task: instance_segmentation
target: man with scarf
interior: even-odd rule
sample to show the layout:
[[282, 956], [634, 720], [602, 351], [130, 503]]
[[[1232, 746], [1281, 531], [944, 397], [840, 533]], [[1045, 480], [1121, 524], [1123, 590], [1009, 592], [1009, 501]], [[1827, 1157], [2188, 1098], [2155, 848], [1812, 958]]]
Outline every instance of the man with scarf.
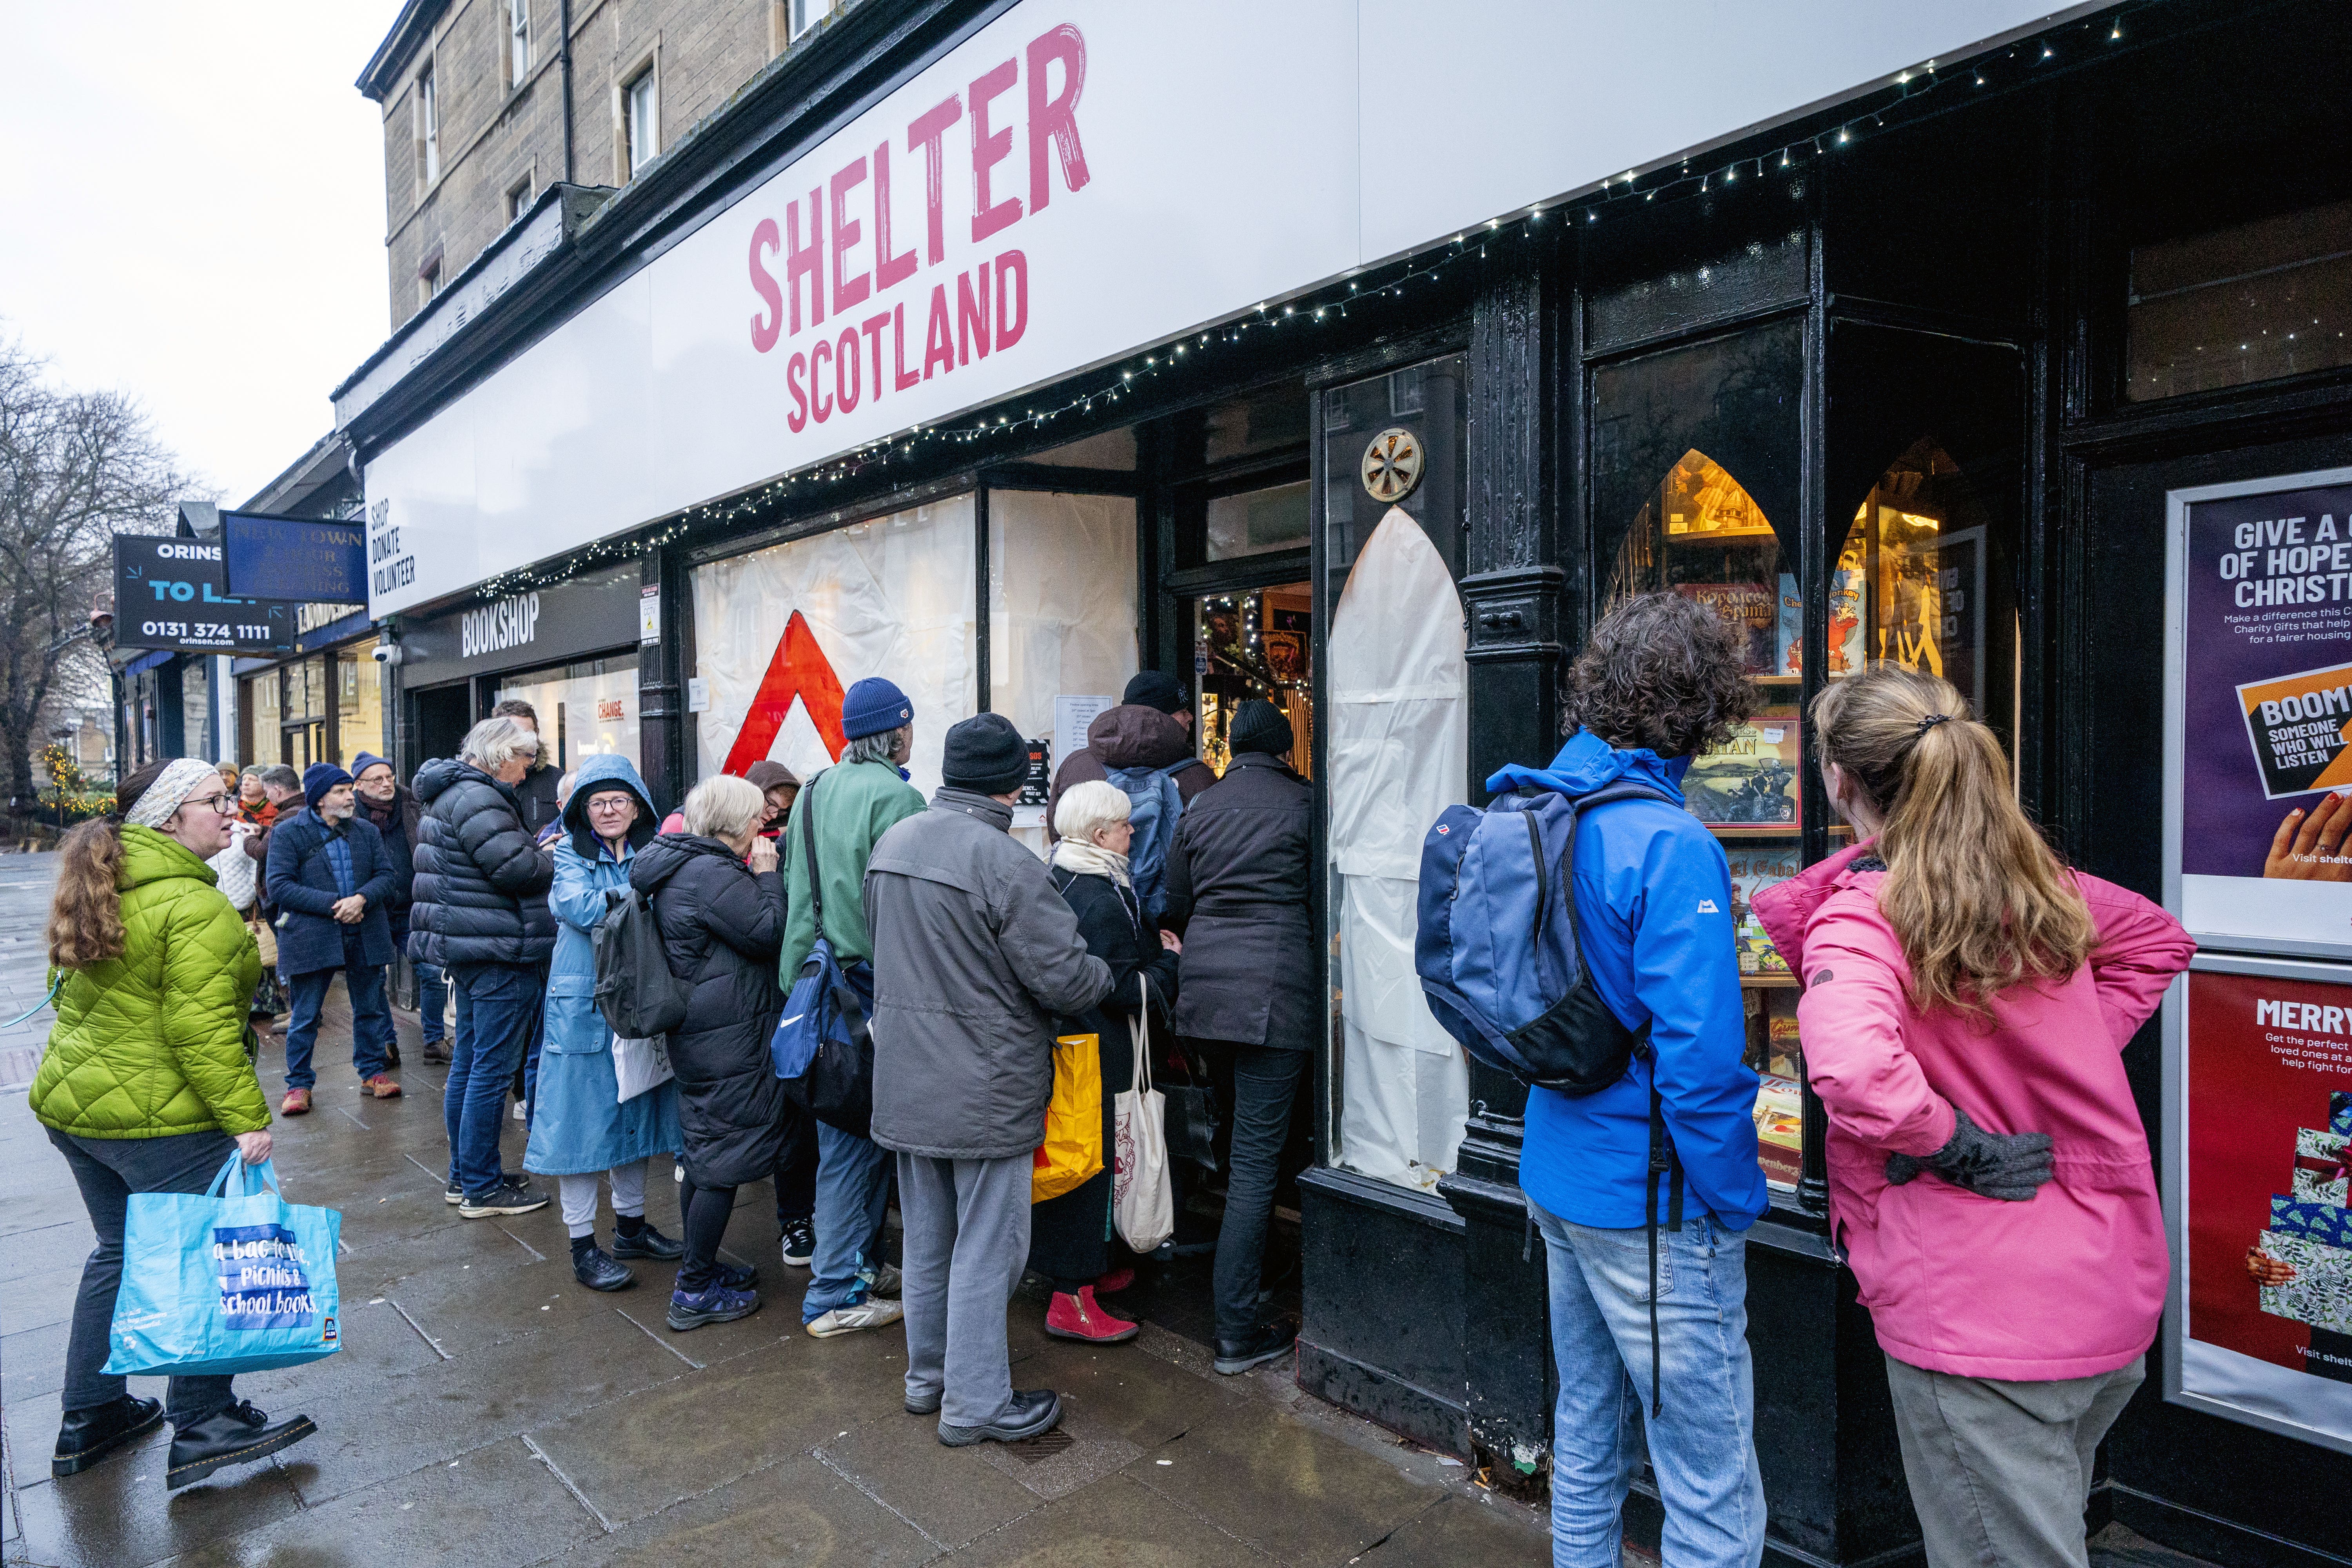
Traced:
[[309, 768], [302, 781], [307, 808], [273, 826], [267, 865], [268, 896], [279, 911], [279, 966], [292, 994], [292, 1019], [287, 1034], [287, 1091], [279, 1110], [289, 1116], [309, 1112], [315, 1079], [310, 1063], [324, 998], [335, 973], [343, 974], [353, 1015], [353, 1060], [362, 1092], [376, 1100], [398, 1097], [402, 1088], [384, 1070], [394, 1029], [384, 990], [385, 967], [394, 956], [386, 904], [394, 881], [375, 827], [356, 819], [352, 775], [336, 764], [321, 763]]

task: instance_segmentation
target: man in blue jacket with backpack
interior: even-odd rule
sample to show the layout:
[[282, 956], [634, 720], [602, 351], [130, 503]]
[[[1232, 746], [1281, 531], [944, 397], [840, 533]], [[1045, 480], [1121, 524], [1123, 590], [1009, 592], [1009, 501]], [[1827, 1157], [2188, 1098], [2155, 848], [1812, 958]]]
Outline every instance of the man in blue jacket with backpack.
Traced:
[[1759, 1079], [1743, 1063], [1745, 1033], [1726, 854], [1682, 803], [1680, 782], [1691, 760], [1752, 711], [1754, 698], [1731, 630], [1697, 602], [1664, 593], [1625, 602], [1603, 619], [1569, 677], [1574, 732], [1548, 768], [1507, 767], [1489, 780], [1489, 792], [1556, 791], [1573, 798], [1631, 784], [1655, 795], [1596, 804], [1575, 823], [1572, 853], [1575, 939], [1601, 1002], [1627, 1028], [1648, 1033], [1622, 1077], [1587, 1095], [1530, 1089], [1520, 1183], [1547, 1245], [1552, 1331], [1559, 1383], [1552, 1477], [1554, 1560], [1559, 1568], [1616, 1568], [1623, 1504], [1643, 1431], [1665, 1517], [1662, 1557], [1676, 1568], [1754, 1568], [1765, 1544], [1764, 1495], [1752, 1440], [1752, 1369], [1747, 1338], [1743, 1234], [1769, 1205], [1752, 1117]]

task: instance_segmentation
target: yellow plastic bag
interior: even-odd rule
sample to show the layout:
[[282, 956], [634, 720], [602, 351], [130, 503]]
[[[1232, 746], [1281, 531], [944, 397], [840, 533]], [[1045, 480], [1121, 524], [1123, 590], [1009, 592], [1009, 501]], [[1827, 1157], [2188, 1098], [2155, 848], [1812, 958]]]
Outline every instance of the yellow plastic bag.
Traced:
[[1087, 1034], [1056, 1037], [1053, 1052], [1054, 1085], [1046, 1113], [1044, 1141], [1034, 1155], [1032, 1202], [1041, 1203], [1070, 1193], [1104, 1169], [1099, 1036]]

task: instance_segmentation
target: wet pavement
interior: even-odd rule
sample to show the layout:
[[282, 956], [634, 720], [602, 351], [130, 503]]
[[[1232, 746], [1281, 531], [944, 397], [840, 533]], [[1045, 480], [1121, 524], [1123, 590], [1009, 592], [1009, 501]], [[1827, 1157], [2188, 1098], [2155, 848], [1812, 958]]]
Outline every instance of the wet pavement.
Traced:
[[[760, 1268], [765, 1307], [751, 1319], [679, 1335], [662, 1326], [673, 1268], [637, 1261], [635, 1288], [603, 1296], [575, 1284], [556, 1207], [505, 1220], [462, 1220], [446, 1202], [439, 1069], [422, 1067], [415, 1016], [401, 1016], [404, 1099], [362, 1100], [348, 1068], [348, 1016], [338, 986], [320, 1040], [315, 1112], [277, 1123], [277, 1165], [289, 1199], [342, 1211], [343, 1349], [309, 1366], [239, 1378], [238, 1392], [274, 1415], [309, 1413], [320, 1434], [274, 1458], [169, 1495], [162, 1483], [168, 1427], [79, 1477], [49, 1479], [69, 1305], [91, 1237], [65, 1166], [27, 1110], [24, 1087], [47, 1029], [47, 1013], [0, 1035], [0, 1555], [9, 1564], [329, 1564], [919, 1563], [1350, 1564], [1541, 1563], [1549, 1553], [1539, 1518], [1476, 1487], [1466, 1470], [1299, 1394], [1283, 1363], [1235, 1379], [1213, 1376], [1201, 1345], [1154, 1323], [1129, 1345], [1094, 1349], [1045, 1337], [1042, 1296], [1016, 1299], [1009, 1314], [1016, 1384], [1060, 1389], [1066, 1415], [1055, 1432], [1026, 1445], [950, 1450], [900, 1405], [904, 1340], [897, 1328], [818, 1342], [800, 1331], [797, 1306], [806, 1272], [781, 1266], [770, 1188], [744, 1187], [726, 1251]], [[41, 999], [48, 857], [0, 855], [0, 1020]], [[656, 1159], [647, 1213], [675, 1236], [677, 1189]], [[276, 1100], [283, 1051], [263, 1054], [262, 1079]], [[523, 1128], [509, 1122], [505, 1159], [520, 1169]]]

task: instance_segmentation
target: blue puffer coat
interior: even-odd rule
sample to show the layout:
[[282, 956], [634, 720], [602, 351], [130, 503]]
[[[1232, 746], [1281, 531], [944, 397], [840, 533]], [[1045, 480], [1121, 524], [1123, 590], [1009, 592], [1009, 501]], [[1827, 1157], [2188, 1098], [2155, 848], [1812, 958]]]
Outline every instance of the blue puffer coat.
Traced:
[[[1685, 1173], [1687, 1209], [1704, 1209], [1734, 1232], [1747, 1229], [1769, 1206], [1753, 1118], [1759, 1079], [1744, 1063], [1745, 1033], [1727, 858], [1712, 834], [1678, 805], [1633, 799], [1602, 805], [1580, 820], [1573, 848], [1573, 896], [1580, 946], [1604, 1002], [1631, 1028], [1648, 1019], [1664, 1121]], [[1538, 1205], [1563, 1219], [1598, 1228], [1643, 1226], [1652, 1063], [1637, 1059], [1616, 1085], [1577, 1099], [1539, 1088], [1529, 1090], [1521, 1166], [1521, 1187]], [[1547, 770], [1510, 765], [1488, 780], [1490, 793], [1534, 787], [1580, 797], [1622, 779], [1653, 786], [1679, 801], [1687, 759], [1664, 760], [1647, 749], [1618, 751], [1588, 731], [1571, 737]], [[1660, 1215], [1666, 1214], [1664, 1179], [1660, 1178]]]
[[[614, 1034], [593, 1001], [594, 970], [591, 933], [606, 913], [606, 892], [625, 889], [635, 852], [654, 837], [657, 817], [640, 776], [625, 757], [601, 753], [583, 760], [562, 819], [565, 832], [554, 849], [553, 884], [547, 900], [558, 924], [544, 1005], [544, 1030], [534, 1112], [523, 1164], [531, 1173], [552, 1175], [594, 1173], [681, 1147], [676, 1079], [621, 1103], [611, 1046]], [[626, 839], [629, 858], [616, 859], [589, 825], [586, 807], [592, 795], [625, 788], [637, 799], [638, 810]]]

